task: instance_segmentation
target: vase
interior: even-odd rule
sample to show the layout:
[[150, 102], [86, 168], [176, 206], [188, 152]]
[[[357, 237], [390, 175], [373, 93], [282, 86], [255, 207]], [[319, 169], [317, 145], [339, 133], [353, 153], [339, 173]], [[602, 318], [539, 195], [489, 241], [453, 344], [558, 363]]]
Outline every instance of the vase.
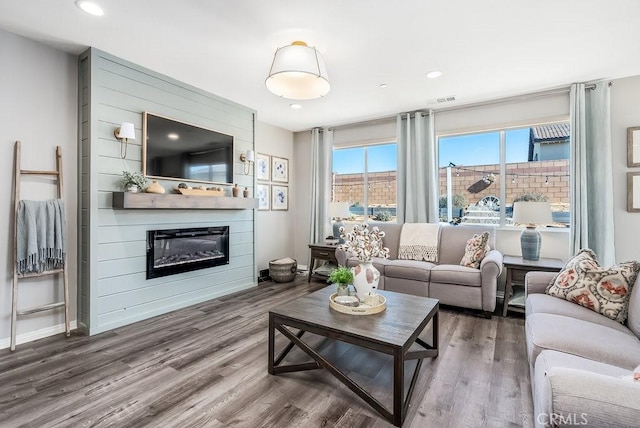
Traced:
[[140, 189], [137, 185], [133, 184], [130, 184], [126, 186], [126, 192], [135, 193], [137, 193], [141, 190]]
[[379, 271], [374, 267], [371, 261], [362, 262], [357, 266], [353, 267], [352, 270], [354, 276], [353, 283], [358, 299], [363, 303], [367, 295], [375, 295], [378, 286], [380, 275]]
[[236, 184], [232, 189], [232, 193], [233, 197], [239, 197], [241, 192], [241, 188]]
[[248, 198], [249, 196], [249, 191], [247, 187], [246, 186], [243, 192], [243, 197]]
[[151, 185], [147, 187], [146, 192], [149, 193], [163, 194], [165, 193], [165, 189], [159, 184], [157, 180], [154, 180]]

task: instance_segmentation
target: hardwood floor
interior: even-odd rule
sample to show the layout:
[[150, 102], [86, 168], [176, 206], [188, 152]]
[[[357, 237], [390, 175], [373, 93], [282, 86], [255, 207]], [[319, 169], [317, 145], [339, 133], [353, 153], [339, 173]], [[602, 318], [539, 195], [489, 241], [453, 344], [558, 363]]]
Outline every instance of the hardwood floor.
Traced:
[[[61, 335], [18, 346], [15, 352], [0, 350], [0, 427], [52, 427], [56, 426], [91, 427], [344, 427], [387, 427], [391, 426], [354, 394], [323, 370], [318, 370], [272, 376], [267, 373], [267, 333], [269, 308], [326, 286], [323, 282], [306, 283], [306, 276], [288, 284], [264, 283], [251, 290], [224, 297], [91, 337], [76, 333], [66, 339]], [[495, 317], [490, 321], [473, 312], [450, 308], [440, 308], [440, 356], [424, 361], [404, 427], [532, 427], [532, 405], [524, 339], [524, 319]], [[361, 382], [384, 403], [391, 403], [391, 363], [388, 357], [326, 340], [323, 353], [339, 358], [349, 375]], [[284, 337], [279, 337], [278, 350], [285, 345]], [[304, 356], [292, 353], [293, 360]]]

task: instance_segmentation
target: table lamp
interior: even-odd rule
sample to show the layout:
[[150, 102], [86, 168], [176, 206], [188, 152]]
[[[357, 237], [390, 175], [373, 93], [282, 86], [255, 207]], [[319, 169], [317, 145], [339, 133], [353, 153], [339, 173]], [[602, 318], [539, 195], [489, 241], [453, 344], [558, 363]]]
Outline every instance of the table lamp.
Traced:
[[338, 239], [340, 244], [345, 243], [344, 239], [340, 237], [339, 227], [343, 226], [341, 219], [350, 217], [349, 206], [349, 202], [330, 202], [328, 209], [328, 214], [330, 218], [335, 218], [336, 220], [333, 224], [333, 236]]
[[539, 258], [541, 243], [541, 235], [535, 226], [540, 225], [553, 223], [550, 204], [547, 202], [536, 202], [520, 201], [513, 204], [513, 223], [525, 224], [526, 228], [521, 232], [521, 244], [522, 258], [525, 260], [537, 261]]

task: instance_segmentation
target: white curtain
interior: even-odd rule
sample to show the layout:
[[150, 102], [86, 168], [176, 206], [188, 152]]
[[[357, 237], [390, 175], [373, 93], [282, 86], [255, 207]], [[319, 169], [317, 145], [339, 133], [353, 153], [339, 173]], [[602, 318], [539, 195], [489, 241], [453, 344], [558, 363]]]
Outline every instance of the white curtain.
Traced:
[[397, 202], [397, 223], [438, 222], [438, 202], [437, 198], [438, 174], [435, 143], [434, 120], [433, 112], [426, 113], [418, 112], [414, 113], [401, 114], [397, 116], [398, 161]]
[[614, 227], [613, 182], [610, 113], [610, 90], [608, 82], [598, 81], [593, 89], [587, 89], [585, 84], [573, 84], [570, 91], [571, 139], [571, 247], [572, 255], [583, 248], [592, 248], [604, 266], [609, 266], [615, 263]]
[[313, 128], [312, 132], [311, 167], [311, 187], [310, 192], [311, 206], [309, 243], [315, 243], [324, 242], [325, 233], [330, 227], [330, 221], [327, 210], [330, 192], [332, 161], [333, 131], [328, 129]]

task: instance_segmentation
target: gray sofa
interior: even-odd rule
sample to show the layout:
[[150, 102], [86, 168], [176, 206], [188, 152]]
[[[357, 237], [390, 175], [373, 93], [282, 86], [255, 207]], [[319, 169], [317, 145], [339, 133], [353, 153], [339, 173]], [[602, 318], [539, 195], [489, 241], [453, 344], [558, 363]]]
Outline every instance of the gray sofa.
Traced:
[[640, 383], [619, 377], [630, 376], [634, 368], [640, 366], [640, 275], [637, 280], [630, 295], [629, 314], [626, 324], [622, 324], [581, 306], [543, 293], [555, 274], [543, 272], [530, 272], [525, 276], [526, 296], [526, 319], [525, 323], [527, 350], [530, 367], [534, 407], [534, 422], [537, 427], [573, 425], [597, 427], [640, 427]]
[[[439, 260], [437, 264], [425, 261], [401, 260], [397, 258], [399, 249], [402, 224], [378, 222], [371, 222], [370, 227], [377, 226], [385, 232], [384, 245], [390, 249], [388, 259], [374, 258], [372, 263], [381, 273], [379, 289], [439, 299], [442, 304], [482, 310], [486, 317], [490, 317], [496, 306], [496, 295], [498, 279], [502, 270], [502, 254], [495, 249], [495, 228], [488, 226], [459, 226], [443, 225], [440, 229], [438, 244]], [[466, 242], [472, 236], [488, 230], [490, 237], [488, 243], [491, 249], [482, 261], [479, 270], [459, 265], [464, 254]], [[358, 262], [357, 258], [351, 257], [341, 249], [336, 249], [336, 258], [341, 266], [356, 266]]]

